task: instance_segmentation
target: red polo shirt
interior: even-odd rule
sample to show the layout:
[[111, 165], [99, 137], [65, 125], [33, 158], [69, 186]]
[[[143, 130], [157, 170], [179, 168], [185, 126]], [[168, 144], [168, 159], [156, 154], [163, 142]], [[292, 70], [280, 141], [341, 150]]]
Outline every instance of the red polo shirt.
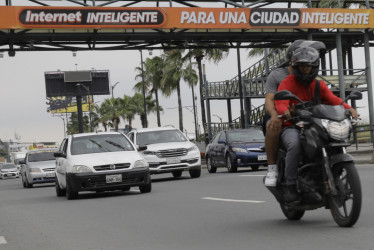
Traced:
[[[278, 91], [283, 90], [288, 90], [291, 92], [303, 101], [313, 101], [315, 91], [316, 83], [316, 79], [314, 79], [312, 83], [307, 86], [305, 86], [297, 80], [294, 74], [290, 74], [281, 82], [278, 88]], [[335, 105], [342, 105], [342, 99], [334, 95], [332, 91], [328, 88], [324, 81], [320, 81], [320, 99], [322, 104]], [[278, 114], [282, 115], [287, 110], [290, 105], [298, 103], [299, 101], [291, 99], [293, 100], [275, 100], [275, 106]], [[350, 109], [351, 107], [347, 103], [343, 103], [344, 109]], [[286, 124], [284, 125], [288, 126], [291, 124]]]

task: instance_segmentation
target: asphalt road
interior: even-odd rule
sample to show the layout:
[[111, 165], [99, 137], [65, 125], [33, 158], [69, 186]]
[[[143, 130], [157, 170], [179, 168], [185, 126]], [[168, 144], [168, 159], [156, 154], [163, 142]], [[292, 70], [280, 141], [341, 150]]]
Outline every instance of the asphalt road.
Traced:
[[330, 249], [348, 250], [373, 249], [374, 221], [373, 211], [374, 205], [374, 165], [358, 165], [363, 189], [363, 206], [358, 223], [352, 228], [341, 228], [336, 225], [331, 216], [329, 210], [321, 209], [306, 212], [301, 221], [287, 221], [282, 213], [277, 202], [262, 184], [262, 177], [267, 170], [253, 172], [247, 168], [231, 175], [220, 168], [216, 174], [209, 174], [204, 168], [201, 178], [191, 180], [186, 172], [180, 179], [174, 180], [169, 174], [153, 176], [153, 191], [144, 195], [134, 188], [126, 192], [83, 193], [78, 200], [69, 201], [62, 197], [56, 197], [54, 187], [50, 185], [36, 186], [32, 189], [24, 189], [19, 179], [0, 180], [0, 250], [41, 250], [78, 249], [175, 250], [200, 250], [267, 249], [271, 250]]

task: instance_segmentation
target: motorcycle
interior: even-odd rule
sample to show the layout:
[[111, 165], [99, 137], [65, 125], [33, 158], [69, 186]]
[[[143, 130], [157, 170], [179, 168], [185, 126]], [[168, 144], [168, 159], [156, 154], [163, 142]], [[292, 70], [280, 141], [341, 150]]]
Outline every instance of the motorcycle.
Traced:
[[[285, 184], [285, 158], [286, 152], [284, 147], [280, 146], [277, 163], [279, 171], [277, 183], [275, 187], [267, 187], [277, 200], [286, 218], [290, 220], [301, 220], [306, 210], [312, 210], [323, 207], [330, 210], [334, 220], [340, 227], [351, 227], [356, 223], [359, 217], [361, 209], [362, 197], [360, 179], [352, 156], [346, 153], [346, 147], [350, 145], [349, 139], [354, 121], [349, 119], [350, 117], [342, 105], [335, 106], [320, 104], [315, 104], [311, 102], [304, 102], [287, 90], [283, 90], [275, 93], [275, 100], [286, 100], [295, 99], [299, 101], [293, 116], [289, 120], [293, 121], [294, 125], [300, 132], [300, 138], [303, 152], [300, 158], [300, 163], [298, 168], [297, 189], [301, 198], [301, 202], [296, 202], [288, 203], [283, 200], [283, 196]], [[358, 100], [362, 98], [361, 92], [357, 91], [352, 91], [346, 99]]]

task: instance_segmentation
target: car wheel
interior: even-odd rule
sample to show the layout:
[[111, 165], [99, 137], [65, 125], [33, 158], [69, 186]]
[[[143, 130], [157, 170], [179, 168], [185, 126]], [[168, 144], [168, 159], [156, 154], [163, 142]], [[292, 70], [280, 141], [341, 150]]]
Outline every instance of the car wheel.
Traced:
[[197, 169], [195, 169], [189, 170], [190, 176], [192, 178], [196, 178], [200, 177], [201, 173], [201, 168]]
[[68, 178], [66, 181], [66, 196], [68, 200], [76, 199], [78, 196], [78, 192], [73, 189], [69, 184]]
[[57, 178], [56, 176], [55, 185], [56, 193], [57, 197], [61, 197], [66, 195], [66, 189], [61, 189], [59, 183], [57, 179]]
[[237, 167], [232, 164], [231, 156], [229, 155], [227, 155], [226, 158], [226, 166], [228, 170], [229, 173], [232, 173], [237, 172]]
[[139, 186], [139, 189], [141, 193], [147, 193], [151, 192], [152, 188], [152, 184], [150, 180], [149, 183], [145, 185], [141, 186]]
[[27, 177], [25, 177], [25, 180], [26, 188], [33, 188], [33, 184], [30, 184], [28, 181]]
[[217, 169], [217, 167], [213, 166], [211, 160], [209, 156], [208, 155], [206, 159], [207, 169], [209, 173], [216, 173]]
[[174, 178], [176, 178], [181, 177], [182, 173], [182, 171], [173, 171], [172, 174]]
[[258, 171], [259, 167], [260, 166], [251, 166], [252, 171]]

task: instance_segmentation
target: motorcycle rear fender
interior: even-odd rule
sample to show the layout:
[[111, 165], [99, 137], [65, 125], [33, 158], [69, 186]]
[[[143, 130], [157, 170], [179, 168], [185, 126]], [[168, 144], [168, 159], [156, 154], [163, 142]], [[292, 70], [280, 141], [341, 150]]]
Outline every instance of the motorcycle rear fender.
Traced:
[[354, 160], [354, 159], [350, 154], [340, 153], [341, 154], [336, 154], [331, 156], [330, 159], [330, 166], [332, 167], [336, 164], [342, 162], [353, 162]]

